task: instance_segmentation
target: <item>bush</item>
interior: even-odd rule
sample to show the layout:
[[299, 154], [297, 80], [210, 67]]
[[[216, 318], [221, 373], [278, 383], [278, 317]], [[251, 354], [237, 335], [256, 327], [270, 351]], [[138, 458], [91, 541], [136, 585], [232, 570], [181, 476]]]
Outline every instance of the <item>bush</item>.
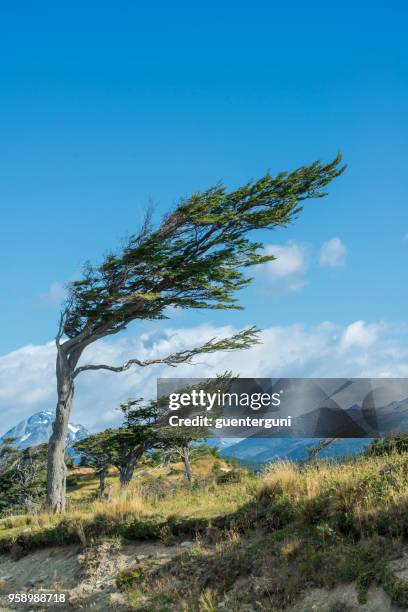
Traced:
[[232, 471], [225, 472], [218, 475], [216, 479], [217, 484], [221, 484], [238, 483], [242, 481], [243, 477], [243, 473], [237, 470], [230, 470]]
[[408, 434], [397, 434], [399, 435], [390, 436], [383, 438], [376, 438], [368, 447], [366, 451], [367, 455], [381, 456], [388, 455], [408, 453]]

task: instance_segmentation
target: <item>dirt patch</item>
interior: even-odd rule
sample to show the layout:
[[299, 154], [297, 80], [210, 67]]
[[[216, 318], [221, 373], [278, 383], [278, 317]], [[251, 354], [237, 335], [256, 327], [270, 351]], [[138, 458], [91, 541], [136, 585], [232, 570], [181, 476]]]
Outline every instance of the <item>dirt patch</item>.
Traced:
[[[59, 548], [50, 548], [32, 553], [16, 561], [7, 556], [0, 556], [0, 611], [16, 610], [28, 612], [32, 610], [53, 610], [58, 611], [78, 609], [109, 610], [130, 610], [126, 598], [117, 588], [116, 579], [120, 571], [143, 559], [151, 559], [158, 563], [166, 563], [180, 550], [179, 546], [168, 547], [160, 543], [147, 543], [124, 545], [114, 542], [105, 542], [101, 544], [82, 551], [78, 546]], [[50, 604], [32, 603], [10, 604], [8, 600], [9, 593], [48, 593], [53, 592], [66, 594], [66, 604]]]
[[352, 584], [342, 585], [330, 590], [326, 589], [311, 589], [293, 606], [288, 609], [288, 612], [391, 612], [401, 612], [406, 609], [393, 605], [387, 594], [380, 587], [369, 587], [367, 594], [367, 600], [365, 604], [359, 604], [356, 586], [353, 582]]
[[[173, 557], [187, 547], [191, 547], [192, 542], [185, 542], [184, 545], [167, 546], [159, 542], [149, 542], [124, 545], [117, 541], [112, 540], [84, 549], [78, 546], [58, 547], [36, 551], [18, 560], [13, 560], [8, 556], [0, 556], [0, 612], [14, 611], [25, 612], [53, 611], [59, 612], [91, 609], [97, 611], [113, 610], [126, 611], [132, 610], [128, 603], [127, 596], [118, 588], [116, 580], [120, 572], [139, 563], [145, 564], [150, 562], [156, 567], [170, 563]], [[366, 604], [359, 604], [356, 585], [352, 583], [337, 586], [333, 589], [314, 588], [301, 595], [295, 604], [287, 608], [287, 612], [402, 612], [403, 608], [394, 605], [381, 587], [369, 587]], [[50, 604], [33, 603], [9, 604], [8, 593], [28, 594], [54, 592], [66, 595], [66, 603]], [[406, 579], [408, 575], [408, 553], [390, 563], [390, 568], [401, 578]], [[242, 612], [254, 612], [260, 608], [249, 604], [242, 604], [232, 609]], [[240, 589], [246, 589], [248, 579], [241, 578], [233, 585], [236, 596]], [[229, 610], [227, 602], [219, 606], [225, 612]]]

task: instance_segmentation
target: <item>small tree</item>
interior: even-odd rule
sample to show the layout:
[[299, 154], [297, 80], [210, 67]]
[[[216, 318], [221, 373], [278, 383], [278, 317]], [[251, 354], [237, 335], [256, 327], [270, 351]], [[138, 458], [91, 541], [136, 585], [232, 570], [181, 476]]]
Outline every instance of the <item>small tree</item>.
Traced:
[[[191, 481], [192, 475], [190, 460], [190, 443], [209, 435], [209, 428], [177, 428], [177, 430], [168, 426], [167, 417], [169, 413], [166, 398], [162, 398], [159, 402], [152, 400], [143, 404], [143, 398], [131, 399], [119, 406], [124, 418], [122, 426], [113, 430], [107, 430], [101, 434], [102, 438], [94, 437], [96, 441], [103, 439], [103, 448], [106, 455], [105, 461], [119, 469], [121, 487], [126, 487], [132, 479], [136, 466], [146, 451], [162, 449], [165, 454], [176, 453], [181, 457], [185, 465], [187, 478]], [[204, 382], [199, 386], [207, 391], [211, 391], [228, 387], [233, 378], [232, 372], [228, 371], [214, 379]], [[102, 443], [98, 441], [95, 445], [97, 451], [102, 452]], [[190, 392], [195, 385], [183, 388], [183, 392]], [[76, 448], [81, 449], [83, 444], [77, 443]], [[88, 448], [89, 443], [85, 440], [85, 444]], [[95, 457], [95, 449], [93, 453]]]
[[185, 472], [185, 476], [189, 484], [192, 484], [193, 478], [193, 472], [191, 462], [191, 454], [195, 444], [211, 435], [208, 427], [191, 427], [181, 426], [173, 427], [167, 426], [159, 429], [157, 446], [160, 446], [170, 457], [175, 454], [180, 458], [184, 465]]
[[155, 401], [151, 401], [142, 406], [142, 399], [129, 400], [119, 406], [124, 416], [124, 422], [122, 426], [114, 431], [109, 440], [112, 464], [116, 466], [119, 471], [120, 483], [122, 487], [126, 487], [130, 482], [133, 476], [135, 468], [143, 455], [147, 450], [155, 446], [157, 439], [157, 435], [154, 427], [158, 421], [160, 412]]
[[15, 447], [15, 438], [11, 437], [7, 437], [2, 440], [0, 446], [0, 474], [8, 470], [14, 462], [18, 459], [19, 455], [19, 451]]
[[32, 505], [42, 503], [45, 494], [46, 470], [47, 444], [43, 444], [33, 447], [29, 447], [23, 450], [16, 450], [12, 453], [12, 460], [5, 465], [0, 474], [0, 500], [3, 506], [16, 506], [25, 510], [32, 507]]
[[[166, 454], [170, 458], [175, 455], [179, 457], [184, 464], [185, 476], [189, 484], [192, 484], [193, 478], [193, 472], [191, 462], [191, 458], [192, 450], [197, 449], [197, 443], [207, 438], [212, 437], [211, 428], [204, 424], [191, 427], [183, 425], [171, 426], [167, 420], [169, 413], [166, 409], [167, 405], [167, 398], [161, 398], [159, 404], [162, 408], [162, 412], [155, 426], [156, 435], [157, 437], [156, 448], [162, 448], [165, 458]], [[215, 393], [220, 390], [227, 391], [233, 381], [238, 378], [231, 371], [227, 371], [222, 374], [217, 376], [213, 379], [205, 380], [198, 385], [194, 383], [180, 390], [180, 393], [190, 393], [194, 390], [202, 390], [208, 393]], [[214, 418], [220, 415], [223, 408], [215, 403], [212, 409], [212, 417]], [[190, 416], [188, 407], [181, 407], [177, 413], [181, 416]]]
[[100, 479], [100, 496], [103, 496], [105, 488], [105, 479], [110, 465], [115, 466], [119, 472], [120, 483], [122, 487], [128, 486], [138, 462], [146, 450], [153, 447], [157, 439], [157, 435], [153, 427], [157, 423], [159, 411], [156, 402], [150, 402], [142, 406], [141, 398], [125, 402], [119, 406], [124, 416], [124, 420], [121, 427], [114, 429], [108, 429], [78, 442], [73, 447], [82, 454], [81, 462], [94, 468]]
[[109, 466], [112, 465], [111, 446], [111, 438], [114, 434], [114, 431], [109, 429], [86, 438], [75, 443], [74, 449], [81, 454], [81, 464], [94, 468], [95, 472], [99, 479], [99, 493], [101, 499], [104, 495], [106, 477], [108, 473]]
[[389, 434], [383, 438], [379, 437], [373, 439], [370, 444], [366, 446], [365, 454], [373, 456], [379, 456], [408, 453], [408, 434], [403, 432]]
[[175, 365], [191, 361], [197, 355], [216, 351], [247, 348], [258, 341], [256, 328], [245, 330], [228, 339], [212, 340], [199, 347], [151, 359], [132, 358], [122, 365], [92, 364], [77, 365], [87, 346], [105, 337], [120, 333], [134, 320], [151, 320], [167, 318], [168, 307], [226, 309], [237, 308], [235, 293], [251, 281], [243, 275], [246, 268], [274, 259], [262, 253], [263, 244], [253, 239], [255, 230], [272, 229], [286, 226], [300, 210], [303, 200], [325, 196], [324, 188], [342, 172], [339, 156], [327, 165], [317, 162], [288, 173], [281, 173], [274, 177], [268, 174], [257, 181], [252, 181], [231, 192], [219, 184], [184, 200], [154, 228], [148, 215], [140, 232], [132, 236], [120, 252], [108, 254], [99, 266], [85, 266], [82, 278], [70, 284], [67, 302], [61, 314], [56, 340], [57, 352], [56, 370], [58, 395], [55, 420], [49, 443], [47, 501], [51, 512], [62, 512], [65, 506], [66, 471], [64, 461], [65, 439], [74, 396], [74, 384], [76, 377], [86, 371], [104, 370], [122, 372], [133, 366], [144, 367], [155, 364]]

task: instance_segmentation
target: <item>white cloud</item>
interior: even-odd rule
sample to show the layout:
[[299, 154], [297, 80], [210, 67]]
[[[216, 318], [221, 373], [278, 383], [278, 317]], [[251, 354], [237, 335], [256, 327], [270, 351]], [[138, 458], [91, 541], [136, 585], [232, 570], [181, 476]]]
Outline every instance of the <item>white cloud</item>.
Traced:
[[66, 287], [62, 285], [59, 281], [53, 281], [46, 292], [35, 298], [34, 301], [35, 302], [45, 303], [54, 305], [57, 304], [61, 304], [65, 299], [67, 295], [67, 291]]
[[[394, 329], [381, 323], [352, 322], [344, 328], [327, 321], [310, 328], [300, 325], [270, 327], [262, 332], [262, 344], [247, 351], [206, 355], [197, 358], [195, 367], [184, 364], [175, 369], [166, 367], [135, 368], [119, 374], [107, 372], [87, 372], [77, 377], [76, 392], [72, 420], [94, 430], [103, 429], [118, 422], [120, 416], [115, 406], [130, 397], [153, 397], [156, 389], [156, 377], [161, 376], [211, 376], [229, 369], [245, 377], [281, 376], [294, 377], [370, 377], [383, 376], [408, 377], [408, 351], [402, 337], [406, 330], [401, 325]], [[23, 347], [0, 358], [0, 434], [4, 432], [20, 420], [41, 409], [53, 409], [55, 404], [55, 345], [51, 342], [44, 345]], [[103, 341], [91, 346], [84, 354], [83, 363], [98, 363], [121, 364], [131, 357], [143, 358], [160, 355], [201, 344], [210, 338], [230, 335], [234, 330], [228, 327], [218, 328], [208, 325], [183, 329], [169, 329], [164, 332], [154, 332], [137, 337], [123, 336]]]
[[293, 291], [297, 291], [303, 288], [306, 283], [304, 277], [307, 267], [307, 250], [305, 245], [297, 243], [292, 240], [283, 245], [269, 245], [265, 247], [264, 252], [267, 255], [273, 255], [277, 258], [260, 267], [260, 272], [263, 276], [264, 280], [269, 283], [269, 288], [282, 292]]
[[280, 278], [296, 274], [302, 273], [306, 270], [305, 257], [305, 247], [295, 242], [289, 242], [285, 245], [268, 245], [265, 249], [266, 255], [274, 255], [277, 259], [268, 263], [267, 266], [270, 275], [275, 278]]
[[367, 324], [363, 321], [359, 320], [347, 326], [342, 335], [341, 340], [341, 346], [345, 349], [352, 347], [368, 347], [374, 344], [376, 341], [381, 328], [381, 324]]
[[332, 267], [339, 267], [344, 265], [347, 253], [347, 249], [343, 242], [337, 237], [334, 237], [323, 244], [320, 250], [319, 257], [319, 262], [321, 266]]

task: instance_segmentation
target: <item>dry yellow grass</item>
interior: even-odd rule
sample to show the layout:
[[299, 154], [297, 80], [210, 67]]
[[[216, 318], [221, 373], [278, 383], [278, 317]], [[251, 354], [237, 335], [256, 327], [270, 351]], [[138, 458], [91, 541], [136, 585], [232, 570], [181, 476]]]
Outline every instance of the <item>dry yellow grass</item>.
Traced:
[[119, 522], [126, 522], [130, 517], [134, 518], [138, 518], [149, 515], [152, 510], [151, 506], [143, 496], [139, 487], [133, 487], [130, 490], [122, 492], [116, 492], [111, 502], [103, 501], [99, 500], [94, 502], [90, 505], [90, 514], [107, 517]]
[[[250, 504], [273, 504], [278, 497], [287, 499], [286, 503], [294, 509], [313, 507], [313, 502], [324, 500], [326, 514], [349, 514], [358, 525], [365, 523], [380, 513], [408, 506], [408, 469], [406, 456], [396, 455], [381, 457], [361, 457], [345, 463], [319, 462], [304, 466], [288, 461], [284, 461], [269, 465], [256, 479], [242, 471], [241, 481], [217, 485], [213, 470], [214, 463], [219, 461], [212, 457], [205, 457], [195, 462], [194, 469], [198, 486], [191, 488], [185, 484], [182, 465], [173, 465], [170, 473], [166, 470], [154, 468], [143, 468], [137, 472], [130, 486], [124, 491], [120, 490], [117, 476], [113, 471], [109, 476], [109, 481], [112, 485], [112, 501], [89, 500], [90, 493], [97, 491], [98, 483], [91, 470], [77, 470], [78, 484], [69, 492], [70, 502], [65, 518], [79, 522], [98, 517], [106, 518], [112, 523], [125, 523], [133, 519], [140, 520], [153, 518], [168, 519], [201, 519], [210, 520], [216, 517], [231, 515]], [[38, 514], [9, 517], [0, 520], [0, 536], [20, 533], [29, 530], [38, 531], [54, 525], [60, 518], [44, 512]]]
[[80, 523], [95, 517], [105, 518], [111, 522], [123, 523], [132, 520], [152, 517], [195, 518], [209, 518], [233, 512], [254, 497], [254, 481], [243, 473], [243, 481], [226, 485], [216, 485], [213, 470], [215, 463], [226, 470], [227, 463], [211, 456], [205, 456], [194, 461], [194, 473], [197, 486], [192, 488], [185, 483], [183, 464], [172, 464], [171, 470], [160, 468], [142, 468], [136, 472], [129, 486], [121, 490], [116, 470], [111, 470], [107, 479], [112, 488], [112, 501], [100, 500], [95, 496], [98, 490], [98, 481], [90, 468], [82, 468], [71, 471], [70, 475], [75, 477], [78, 482], [68, 493], [67, 510], [63, 516], [57, 516], [41, 511], [35, 514], [11, 516], [0, 519], [0, 536], [20, 533], [28, 528], [34, 532], [55, 525], [61, 518]]
[[98, 481], [91, 470], [74, 470], [69, 494], [70, 504], [65, 515], [56, 517], [45, 512], [28, 515], [7, 517], [0, 520], [0, 543], [4, 552], [27, 551], [37, 547], [79, 542], [86, 546], [105, 538], [133, 540], [155, 538], [173, 544], [187, 538], [195, 543], [172, 558], [172, 562], [156, 572], [156, 564], [147, 560], [126, 578], [129, 600], [139, 610], [167, 609], [172, 611], [196, 609], [211, 612], [225, 603], [224, 609], [242, 609], [232, 605], [235, 601], [247, 606], [259, 601], [267, 609], [283, 609], [303, 589], [313, 585], [326, 588], [341, 582], [355, 581], [362, 599], [371, 584], [381, 584], [395, 603], [408, 609], [408, 585], [393, 574], [388, 565], [408, 534], [408, 454], [392, 454], [383, 456], [364, 456], [342, 463], [320, 461], [302, 466], [294, 462], [284, 461], [269, 465], [256, 477], [235, 467], [231, 478], [224, 478], [227, 464], [209, 455], [194, 462], [195, 484], [192, 488], [185, 482], [182, 464], [171, 465], [171, 470], [142, 466], [126, 490], [120, 490], [117, 473], [111, 472], [107, 481], [112, 485], [112, 500], [97, 500]]
[[403, 455], [396, 454], [391, 456], [361, 456], [352, 461], [343, 463], [329, 462], [317, 462], [304, 466], [288, 461], [279, 462], [266, 467], [257, 484], [257, 500], [273, 499], [277, 495], [283, 495], [294, 502], [306, 503], [326, 496], [332, 511], [351, 513], [360, 522], [381, 512], [391, 511], [408, 504], [408, 459]]

